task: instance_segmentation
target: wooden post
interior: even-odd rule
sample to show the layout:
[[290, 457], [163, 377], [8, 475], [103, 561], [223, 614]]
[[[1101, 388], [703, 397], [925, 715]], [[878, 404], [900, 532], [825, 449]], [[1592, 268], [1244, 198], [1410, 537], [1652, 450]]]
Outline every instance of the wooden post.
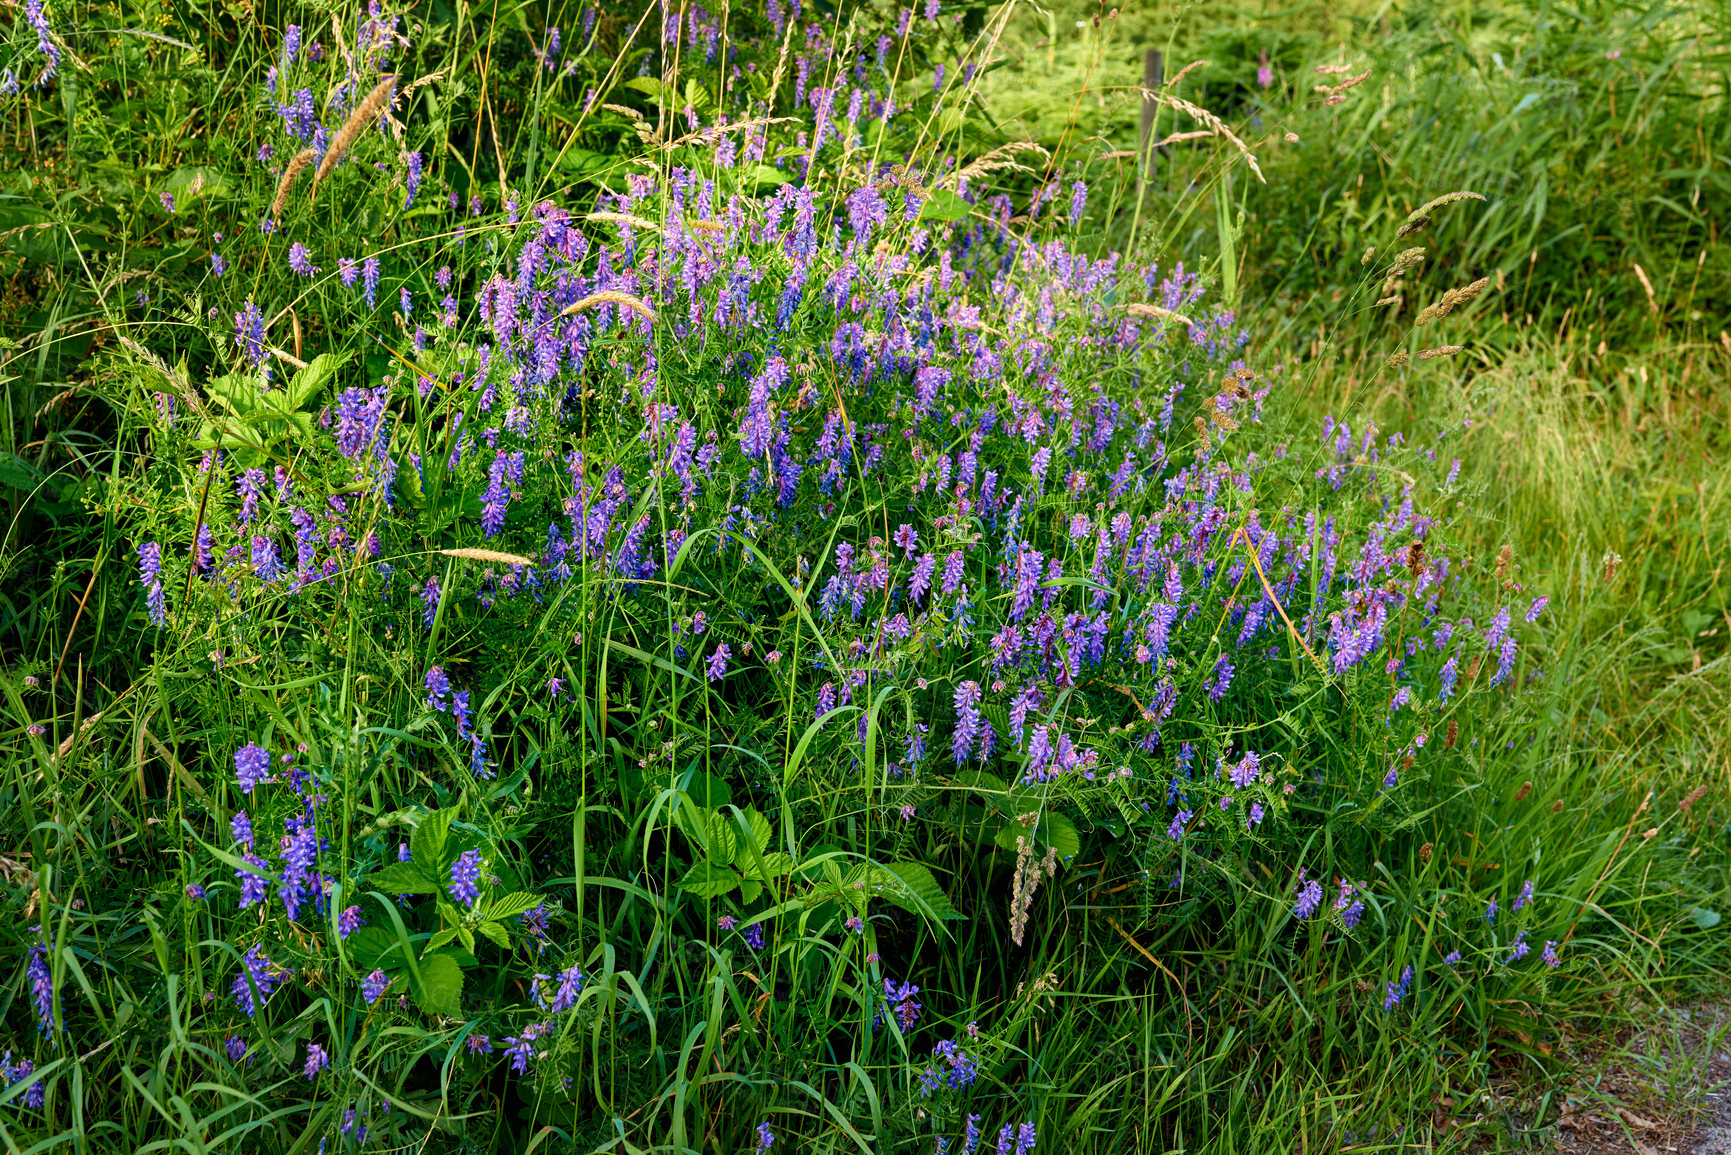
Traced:
[[[1144, 178], [1150, 182], [1154, 175], [1154, 129], [1159, 105], [1145, 95], [1142, 102], [1139, 160], [1144, 167]], [[1163, 82], [1163, 62], [1161, 50], [1149, 49], [1145, 51], [1143, 87], [1151, 91], [1159, 89]]]

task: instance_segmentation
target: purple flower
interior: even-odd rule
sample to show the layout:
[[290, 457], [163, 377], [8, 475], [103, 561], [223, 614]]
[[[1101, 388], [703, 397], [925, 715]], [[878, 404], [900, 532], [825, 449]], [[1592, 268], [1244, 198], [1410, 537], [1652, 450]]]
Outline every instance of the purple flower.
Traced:
[[1247, 830], [1252, 830], [1264, 820], [1265, 812], [1261, 803], [1253, 801], [1248, 808]]
[[730, 657], [730, 649], [726, 643], [720, 643], [715, 648], [706, 665], [706, 673], [709, 681], [718, 681], [725, 675]]
[[145, 589], [147, 607], [151, 621], [158, 627], [166, 626], [166, 606], [164, 592], [160, 577], [161, 561], [160, 546], [155, 542], [146, 542], [138, 547], [140, 577]]
[[584, 982], [584, 976], [577, 965], [573, 965], [559, 975], [559, 982], [549, 1007], [551, 1012], [556, 1014], [574, 1007]]
[[1294, 916], [1301, 920], [1310, 918], [1319, 907], [1323, 899], [1323, 892], [1320, 883], [1314, 879], [1306, 879], [1302, 870], [1297, 885], [1297, 900], [1293, 909]]
[[369, 1006], [375, 1004], [384, 993], [390, 983], [390, 979], [382, 969], [375, 969], [362, 981], [362, 990], [363, 998]]
[[304, 277], [310, 277], [319, 271], [318, 267], [313, 264], [310, 256], [310, 252], [304, 244], [297, 241], [292, 244], [289, 253], [289, 265], [292, 271]]
[[294, 972], [277, 966], [263, 953], [262, 944], [254, 944], [243, 957], [243, 972], [232, 981], [231, 991], [237, 1006], [250, 1018], [255, 1016], [259, 1005], [254, 994], [267, 1002], [281, 981]]
[[483, 1034], [473, 1034], [466, 1041], [466, 1047], [470, 1054], [490, 1053], [493, 1048], [489, 1037]]
[[481, 873], [481, 856], [478, 850], [471, 849], [463, 852], [450, 867], [451, 884], [448, 888], [453, 900], [472, 907], [480, 895], [477, 884]]
[[[424, 627], [431, 629], [435, 621], [441, 598], [441, 586], [436, 576], [430, 576], [423, 588], [421, 596], [424, 607], [422, 617]], [[436, 704], [434, 708], [444, 708]], [[428, 678], [433, 676], [429, 671]]]
[[1482, 920], [1490, 924], [1494, 924], [1498, 913], [1498, 903], [1494, 897], [1488, 903], [1488, 904]]
[[40, 1030], [52, 1040], [52, 1034], [58, 1001], [54, 991], [52, 973], [47, 962], [48, 949], [45, 943], [39, 940], [30, 947], [27, 975], [31, 983], [33, 999]]
[[450, 695], [451, 689], [447, 675], [440, 665], [429, 668], [424, 678], [424, 686], [429, 692], [426, 702], [430, 708], [441, 711], [447, 708], [446, 698]]
[[1174, 816], [1167, 830], [1168, 837], [1175, 842], [1182, 840], [1187, 825], [1193, 817], [1193, 811], [1189, 809], [1181, 809]]
[[230, 1035], [225, 1039], [224, 1044], [226, 1053], [231, 1063], [238, 1063], [246, 1056], [248, 1048], [247, 1043], [239, 1037]]
[[955, 690], [953, 701], [957, 714], [957, 720], [952, 743], [952, 756], [958, 766], [966, 762], [979, 735], [982, 716], [978, 707], [981, 697], [981, 690], [978, 683], [970, 680], [962, 682]]
[[329, 1056], [323, 1047], [309, 1042], [307, 1048], [307, 1057], [303, 1069], [303, 1073], [308, 1081], [314, 1080], [320, 1072], [329, 1066]]
[[404, 206], [405, 210], [412, 205], [421, 183], [424, 160], [420, 152], [409, 152], [405, 158], [406, 168], [406, 197]]
[[255, 743], [249, 743], [234, 754], [234, 763], [238, 785], [242, 793], [249, 794], [256, 786], [273, 781], [270, 775], [271, 761], [269, 753]]
[[760, 950], [764, 948], [765, 942], [762, 924], [760, 922], [749, 925], [742, 934], [748, 946], [754, 950]]
[[768, 1121], [758, 1123], [756, 1130], [757, 1138], [756, 1151], [761, 1152], [770, 1150], [776, 1139]]
[[341, 283], [346, 287], [353, 287], [360, 275], [360, 264], [352, 258], [340, 258], [338, 267]]
[[241, 349], [248, 363], [255, 369], [260, 367], [265, 358], [263, 315], [256, 305], [249, 299], [241, 311], [235, 315], [235, 342]]
[[240, 909], [246, 909], [265, 900], [268, 896], [269, 888], [270, 865], [264, 860], [250, 853], [243, 853], [242, 858], [245, 868], [233, 872], [241, 881]]
[[1520, 892], [1512, 905], [1512, 912], [1518, 912], [1533, 900], [1534, 889], [1534, 882], [1529, 879], [1524, 882]]
[[203, 901], [206, 897], [206, 891], [200, 884], [186, 884], [185, 891], [186, 896], [189, 901]]
[[1512, 953], [1504, 962], [1511, 963], [1522, 960], [1530, 951], [1530, 944], [1526, 941], [1527, 931], [1522, 928], [1517, 934], [1512, 946]]
[[1557, 943], [1553, 941], [1546, 941], [1542, 953], [1542, 960], [1548, 969], [1556, 969], [1561, 963], [1556, 951]]
[[1547, 606], [1550, 600], [1549, 595], [1542, 595], [1534, 599], [1525, 616], [1525, 620], [1529, 623], [1535, 623]]
[[1398, 982], [1390, 982], [1386, 984], [1384, 1010], [1389, 1011], [1400, 1004], [1409, 991], [1413, 976], [1413, 968], [1409, 965], [1404, 968]]
[[1087, 186], [1084, 182], [1076, 181], [1072, 186], [1069, 221], [1072, 226], [1078, 225], [1084, 213], [1087, 201], [1088, 191]]
[[1445, 956], [1443, 962], [1452, 968], [1458, 965], [1462, 959], [1462, 953], [1457, 949]]
[[210, 262], [213, 275], [220, 279], [226, 270], [226, 261], [219, 253], [213, 252], [210, 255]]
[[921, 989], [916, 985], [911, 983], [897, 983], [893, 980], [885, 978], [884, 985], [886, 1007], [894, 1012], [896, 1018], [904, 1033], [912, 1030], [921, 1016], [923, 1006], [915, 999]]
[[721, 915], [717, 920], [717, 925], [719, 929], [725, 931], [734, 929], [737, 925], [738, 921], [737, 917], [730, 914]]
[[364, 926], [365, 922], [361, 909], [358, 905], [351, 905], [343, 910], [339, 915], [337, 921], [337, 928], [339, 937], [345, 940], [357, 930]]
[[367, 256], [362, 263], [362, 278], [365, 300], [369, 309], [376, 308], [376, 294], [380, 277], [380, 264], [376, 256]]

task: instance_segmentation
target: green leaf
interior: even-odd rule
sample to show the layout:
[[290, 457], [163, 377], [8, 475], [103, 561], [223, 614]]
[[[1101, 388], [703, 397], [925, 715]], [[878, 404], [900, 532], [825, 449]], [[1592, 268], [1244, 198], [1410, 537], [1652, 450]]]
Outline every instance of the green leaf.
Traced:
[[939, 920], [962, 919], [962, 915], [957, 912], [929, 869], [923, 864], [911, 862], [896, 862], [879, 868], [877, 881], [883, 886], [879, 896], [913, 913]]
[[1716, 927], [1721, 921], [1722, 916], [1716, 911], [1698, 906], [1694, 906], [1689, 911], [1689, 917], [1699, 929], [1706, 930]]
[[413, 862], [424, 870], [431, 877], [439, 877], [445, 865], [444, 857], [449, 828], [455, 816], [451, 809], [428, 812], [415, 828], [411, 836], [411, 854]]
[[999, 831], [994, 842], [998, 847], [1009, 852], [1016, 852], [1018, 838], [1028, 840], [1032, 848], [1038, 852], [1043, 848], [1055, 849], [1060, 859], [1069, 860], [1080, 851], [1080, 836], [1075, 824], [1067, 816], [1049, 811], [1042, 814], [1033, 826], [1008, 821]]
[[[754, 808], [749, 808], [744, 811], [744, 820], [750, 831], [752, 842], [760, 853], [764, 851], [769, 844], [772, 832], [768, 819]], [[737, 830], [737, 821], [735, 825]]]
[[406, 964], [400, 941], [393, 932], [381, 927], [365, 926], [351, 934], [343, 945], [359, 971], [366, 972], [382, 968], [393, 972], [403, 969]]
[[308, 403], [314, 401], [325, 388], [332, 383], [338, 371], [350, 358], [347, 351], [338, 354], [325, 353], [314, 357], [304, 369], [298, 370], [287, 386], [283, 399], [286, 405], [272, 403], [275, 409], [299, 410], [307, 407]]
[[705, 898], [715, 898], [726, 894], [740, 886], [742, 880], [738, 874], [730, 868], [703, 861], [694, 865], [678, 885], [682, 889]]
[[416, 862], [394, 862], [368, 876], [368, 884], [387, 894], [435, 894], [439, 892], [437, 884], [432, 881]]
[[731, 816], [721, 813], [713, 813], [709, 816], [706, 847], [707, 856], [711, 862], [721, 864], [734, 862], [737, 853], [741, 848], [737, 829], [731, 820]]
[[420, 961], [420, 982], [415, 993], [416, 1003], [424, 1012], [450, 1018], [460, 1017], [464, 974], [456, 959], [447, 954], [430, 954]]
[[697, 806], [712, 810], [717, 810], [730, 804], [732, 800], [731, 789], [725, 782], [700, 770], [693, 769], [689, 773], [683, 788]]
[[476, 925], [475, 930], [484, 935], [496, 944], [502, 949], [509, 950], [509, 938], [507, 933], [497, 922], [486, 921]]
[[448, 927], [433, 935], [427, 944], [429, 951], [448, 944], [456, 938], [458, 931], [453, 927]]
[[[772, 852], [761, 856], [762, 867], [761, 877], [768, 879], [788, 875], [794, 870], [795, 864], [791, 856], [782, 852]], [[759, 873], [754, 869], [753, 873]]]
[[744, 183], [754, 183], [758, 185], [779, 185], [787, 183], [790, 178], [784, 173], [770, 165], [760, 163], [745, 172]]
[[515, 916], [534, 908], [545, 901], [543, 896], [524, 892], [515, 892], [493, 900], [485, 908], [481, 918], [490, 921], [498, 921]]
[[973, 209], [966, 200], [952, 190], [939, 190], [926, 203], [920, 212], [920, 219], [947, 222], [959, 221], [967, 217]]
[[747, 904], [755, 902], [763, 890], [763, 883], [751, 878], [747, 878], [741, 881], [741, 898]]

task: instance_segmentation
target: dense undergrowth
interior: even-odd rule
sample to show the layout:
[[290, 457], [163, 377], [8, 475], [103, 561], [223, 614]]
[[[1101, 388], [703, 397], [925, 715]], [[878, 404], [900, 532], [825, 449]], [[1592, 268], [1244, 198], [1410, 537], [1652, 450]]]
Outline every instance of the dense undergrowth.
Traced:
[[[1576, 279], [1657, 247], [1711, 270], [1722, 177], [1684, 155], [1723, 136], [1725, 108], [1696, 47], [1660, 63], [1699, 92], [1694, 123], [1648, 116], [1629, 138], [1699, 202], [1558, 266], [1528, 262], [1540, 292], [1511, 304], [1509, 258], [1598, 229], [1586, 207], [1519, 209], [1520, 153], [1476, 184], [1415, 103], [1338, 71], [1304, 25], [1266, 35], [1282, 82], [1207, 88], [1208, 68], [1160, 90], [1161, 130], [1209, 134], [1171, 145], [1146, 193], [1079, 88], [1053, 128], [1001, 119], [1023, 12], [992, 7], [481, 10], [433, 6], [274, 12], [21, 8], [10, 45], [6, 145], [31, 160], [6, 186], [10, 535], [6, 541], [4, 871], [14, 917], [3, 1130], [13, 1148], [104, 1150], [1300, 1150], [1520, 1141], [1543, 1132], [1571, 1034], [1637, 989], [1659, 1004], [1723, 973], [1726, 557], [1723, 350], [1693, 316], [1714, 302], [1659, 283], [1643, 326], [1579, 321]], [[1301, 148], [1381, 157], [1371, 191], [1352, 203]], [[1608, 64], [1593, 32], [1513, 57], [1520, 69]], [[1576, 116], [1619, 115], [1578, 99], [1532, 102], [1592, 172]], [[1413, 92], [1452, 95], [1431, 59], [1394, 36]], [[1674, 34], [1650, 19], [1632, 59]], [[1631, 27], [1620, 9], [1573, 25]]]

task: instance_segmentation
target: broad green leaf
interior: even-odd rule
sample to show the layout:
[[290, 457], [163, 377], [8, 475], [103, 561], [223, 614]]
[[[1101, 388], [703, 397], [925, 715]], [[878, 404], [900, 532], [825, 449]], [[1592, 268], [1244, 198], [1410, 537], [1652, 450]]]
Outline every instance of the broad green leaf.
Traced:
[[731, 788], [723, 781], [700, 770], [692, 769], [688, 774], [682, 787], [696, 805], [711, 810], [718, 810], [730, 804], [732, 800]]
[[952, 190], [938, 190], [926, 203], [920, 213], [920, 219], [944, 222], [960, 221], [969, 215], [972, 208], [966, 200]]
[[1695, 906], [1689, 909], [1689, 916], [1698, 928], [1706, 930], [1716, 927], [1721, 921], [1722, 916], [1716, 910]]
[[791, 856], [783, 852], [772, 852], [761, 856], [762, 867], [761, 876], [765, 878], [781, 877], [792, 872], [795, 866], [794, 861]]
[[741, 883], [741, 896], [743, 901], [748, 904], [756, 901], [763, 889], [763, 883], [751, 878], [744, 878]]
[[450, 1018], [460, 1017], [464, 973], [457, 961], [448, 954], [430, 954], [420, 961], [420, 983], [415, 993], [416, 1003], [424, 1012]]
[[349, 352], [336, 353], [324, 353], [314, 357], [304, 369], [298, 370], [288, 383], [282, 399], [286, 404], [278, 403], [268, 394], [263, 400], [272, 403], [273, 408], [292, 410], [300, 410], [316, 399], [321, 391], [332, 384], [338, 371], [349, 360]]
[[445, 865], [444, 857], [449, 828], [456, 814], [450, 809], [428, 812], [412, 832], [410, 845], [412, 860], [432, 877], [436, 877], [442, 873]]
[[437, 894], [439, 889], [416, 862], [394, 862], [373, 873], [368, 879], [368, 884], [387, 894]]
[[719, 897], [739, 887], [742, 880], [738, 874], [730, 868], [716, 865], [707, 861], [701, 861], [694, 865], [678, 885], [682, 889], [705, 898]]
[[484, 935], [503, 949], [509, 949], [509, 938], [507, 933], [497, 922], [485, 921], [476, 925], [475, 930]]
[[345, 948], [357, 968], [364, 974], [380, 968], [395, 972], [406, 966], [401, 944], [395, 933], [382, 927], [366, 926], [356, 931], [345, 940]]
[[523, 913], [541, 904], [544, 900], [544, 896], [523, 892], [515, 892], [496, 899], [486, 905], [482, 918], [489, 921], [500, 921]]
[[433, 935], [428, 944], [429, 951], [448, 944], [456, 938], [458, 931], [453, 927], [448, 927]]
[[724, 864], [734, 862], [737, 853], [741, 848], [741, 840], [730, 814], [716, 812], [709, 815], [706, 847], [708, 859], [713, 863]]
[[878, 896], [914, 913], [940, 920], [960, 919], [964, 916], [957, 912], [929, 869], [923, 864], [911, 862], [896, 862], [881, 867], [877, 875], [882, 889]]
[[1065, 815], [1048, 811], [1042, 814], [1033, 826], [1009, 822], [1000, 829], [995, 840], [997, 846], [1009, 852], [1016, 852], [1018, 838], [1026, 840], [1035, 851], [1043, 854], [1044, 848], [1055, 849], [1060, 859], [1069, 860], [1080, 851], [1080, 836], [1075, 824]]

